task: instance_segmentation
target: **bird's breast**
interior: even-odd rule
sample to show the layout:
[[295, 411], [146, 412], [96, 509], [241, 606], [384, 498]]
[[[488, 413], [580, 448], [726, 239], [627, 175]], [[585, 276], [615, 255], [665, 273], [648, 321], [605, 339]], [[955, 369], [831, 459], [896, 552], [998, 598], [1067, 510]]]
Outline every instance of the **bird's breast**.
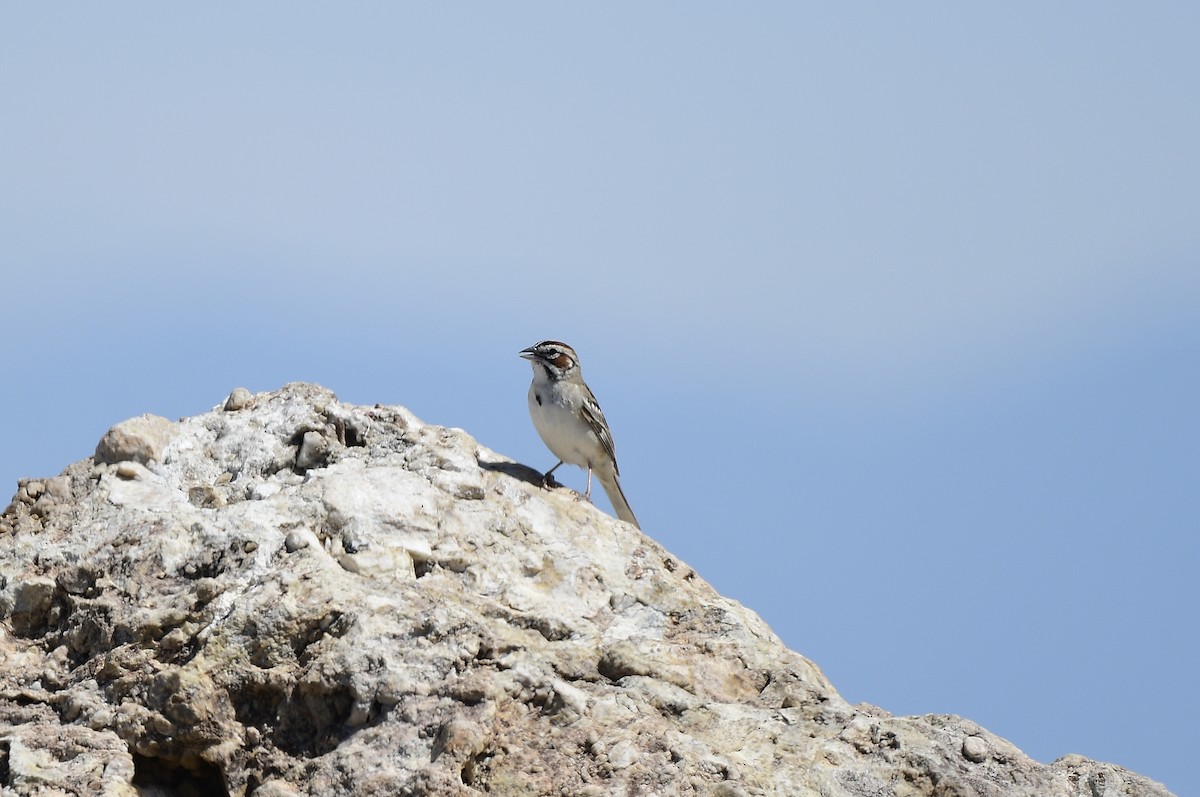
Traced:
[[584, 467], [599, 460], [602, 448], [594, 433], [569, 404], [555, 400], [552, 392], [532, 385], [528, 397], [531, 417], [535, 427], [543, 441], [555, 456], [562, 461]]

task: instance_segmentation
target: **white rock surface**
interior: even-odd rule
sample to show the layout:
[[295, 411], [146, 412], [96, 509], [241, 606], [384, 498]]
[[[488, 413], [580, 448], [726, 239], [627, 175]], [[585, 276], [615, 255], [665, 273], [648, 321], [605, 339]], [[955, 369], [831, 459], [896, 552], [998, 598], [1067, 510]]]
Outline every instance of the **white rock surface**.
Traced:
[[1072, 756], [1044, 766], [967, 720], [951, 716], [893, 717], [874, 707], [847, 705], [812, 663], [784, 647], [756, 615], [719, 594], [648, 537], [566, 494], [541, 490], [537, 473], [482, 447], [461, 431], [424, 425], [403, 408], [346, 406], [320, 387], [295, 383], [268, 395], [236, 390], [217, 410], [176, 423], [146, 415], [113, 427], [90, 459], [49, 480], [25, 480], [0, 521], [0, 793], [308, 795], [1088, 795], [1167, 796], [1165, 788], [1126, 770]]

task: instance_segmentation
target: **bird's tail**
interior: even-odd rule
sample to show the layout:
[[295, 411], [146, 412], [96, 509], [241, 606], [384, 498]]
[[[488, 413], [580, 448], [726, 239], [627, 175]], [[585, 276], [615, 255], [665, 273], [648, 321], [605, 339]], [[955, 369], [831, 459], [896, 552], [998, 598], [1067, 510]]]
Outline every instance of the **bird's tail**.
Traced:
[[597, 475], [619, 519], [624, 521], [640, 529], [640, 526], [622, 490], [618, 476], [612, 472], [597, 471]]

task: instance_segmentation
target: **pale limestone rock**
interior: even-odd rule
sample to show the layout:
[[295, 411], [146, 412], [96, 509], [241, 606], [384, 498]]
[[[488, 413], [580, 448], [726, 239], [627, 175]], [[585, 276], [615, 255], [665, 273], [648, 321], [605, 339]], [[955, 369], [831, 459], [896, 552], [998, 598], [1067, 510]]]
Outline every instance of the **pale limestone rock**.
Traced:
[[568, 496], [540, 488], [540, 474], [485, 449], [460, 430], [426, 426], [403, 408], [345, 406], [322, 387], [296, 384], [256, 397], [236, 389], [217, 410], [175, 423], [146, 417], [115, 426], [98, 448], [96, 462], [76, 463], [55, 479], [25, 480], [0, 521], [0, 791], [125, 795], [155, 793], [291, 795], [822, 795], [1028, 795], [1165, 797], [1165, 789], [1131, 772], [1073, 756], [1043, 766], [968, 720], [950, 716], [894, 717], [872, 706], [846, 704], [813, 663], [786, 649], [756, 615], [719, 594], [647, 536]]

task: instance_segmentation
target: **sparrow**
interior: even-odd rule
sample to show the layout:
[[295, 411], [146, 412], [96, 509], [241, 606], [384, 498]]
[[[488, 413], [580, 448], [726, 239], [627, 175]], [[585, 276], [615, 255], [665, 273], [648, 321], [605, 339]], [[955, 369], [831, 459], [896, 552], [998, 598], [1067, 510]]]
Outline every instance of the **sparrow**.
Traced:
[[520, 356], [532, 364], [533, 378], [528, 394], [529, 411], [534, 425], [543, 441], [559, 462], [544, 475], [543, 486], [552, 486], [552, 473], [565, 462], [588, 469], [588, 481], [584, 497], [589, 500], [593, 471], [600, 482], [620, 519], [640, 528], [621, 488], [612, 435], [604, 415], [593, 393], [583, 378], [576, 352], [568, 344], [546, 339], [521, 351]]

